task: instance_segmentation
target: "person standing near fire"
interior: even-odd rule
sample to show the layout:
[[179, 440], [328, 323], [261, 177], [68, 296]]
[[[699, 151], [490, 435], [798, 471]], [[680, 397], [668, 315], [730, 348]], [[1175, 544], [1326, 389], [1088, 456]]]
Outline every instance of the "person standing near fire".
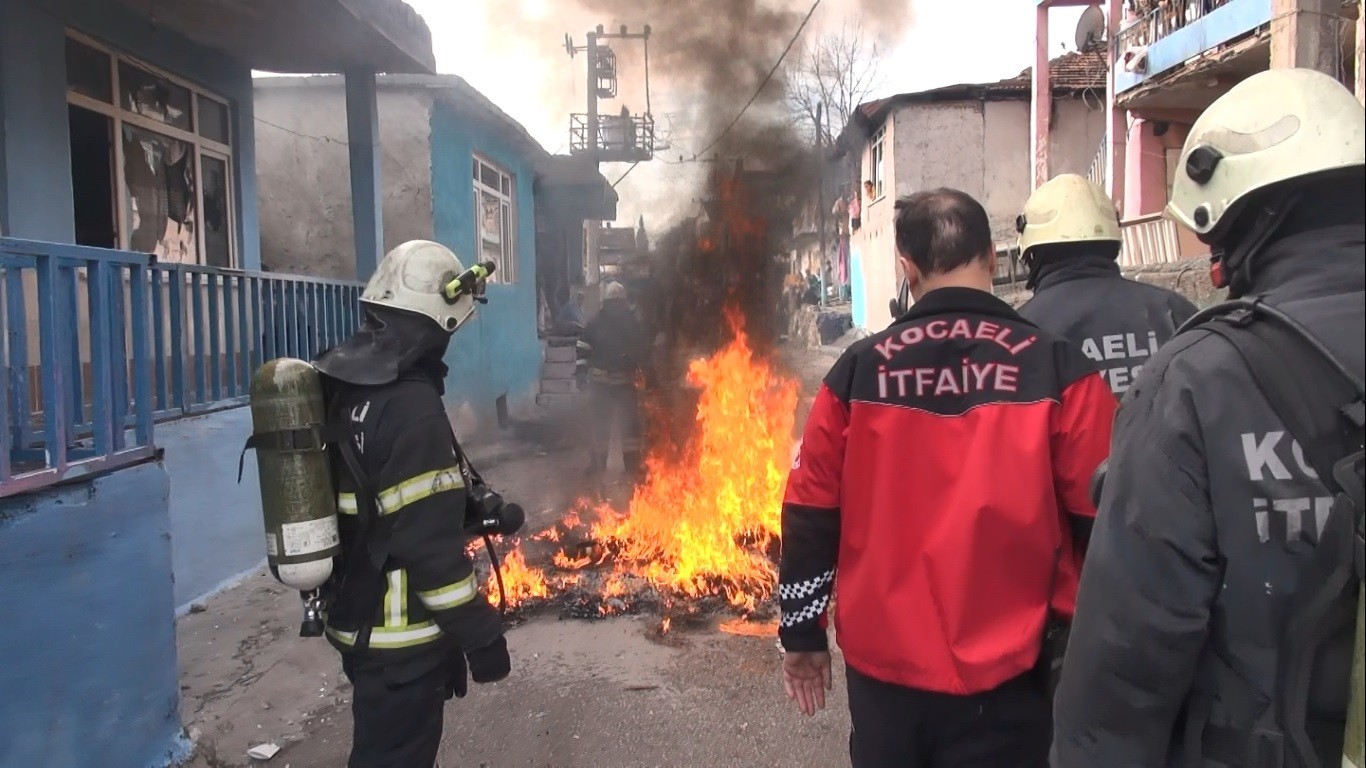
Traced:
[[1062, 174], [1046, 182], [1031, 195], [1017, 221], [1021, 259], [1028, 272], [1026, 287], [1035, 294], [1019, 311], [1022, 316], [1047, 331], [1081, 344], [1083, 352], [1100, 367], [1102, 376], [1118, 397], [1128, 390], [1146, 362], [1198, 308], [1178, 293], [1123, 277], [1117, 261], [1122, 243], [1119, 222], [1114, 204], [1101, 188], [1078, 174]]
[[641, 465], [641, 433], [637, 385], [649, 363], [652, 345], [643, 324], [629, 303], [626, 291], [620, 283], [608, 282], [603, 289], [601, 310], [588, 322], [582, 335], [589, 368], [588, 379], [591, 418], [590, 433], [591, 455], [587, 473], [592, 478], [600, 480], [605, 474], [614, 423], [618, 426], [625, 470], [633, 478], [637, 476]]
[[1039, 330], [991, 294], [995, 254], [990, 223], [982, 205], [962, 191], [939, 189], [906, 197], [895, 205], [895, 245], [915, 303], [892, 326], [850, 347], [831, 369], [815, 397], [784, 496], [779, 587], [785, 693], [809, 716], [822, 707], [832, 679], [825, 615], [833, 591], [839, 592], [834, 617], [846, 664], [852, 727], [849, 750], [855, 768], [915, 765], [1045, 767], [1052, 726], [1046, 693], [1036, 674], [1049, 610], [1070, 617], [1080, 565], [1072, 527], [1087, 527], [1095, 513], [1087, 491], [1093, 474], [1107, 454], [1116, 399], [1077, 346]]
[[343, 671], [354, 687], [352, 707], [354, 726], [349, 768], [427, 768], [435, 762], [442, 734], [444, 701], [466, 693], [467, 679], [490, 684], [508, 676], [511, 664], [500, 615], [480, 591], [471, 559], [466, 555], [465, 510], [473, 480], [459, 458], [441, 397], [447, 368], [443, 359], [453, 334], [475, 314], [475, 299], [467, 294], [451, 302], [442, 293], [452, 279], [466, 272], [454, 253], [439, 243], [418, 240], [401, 244], [383, 258], [359, 299], [364, 318], [358, 331], [314, 361], [327, 393], [327, 432], [338, 436], [332, 445], [342, 557], [326, 619], [326, 637], [341, 654]]

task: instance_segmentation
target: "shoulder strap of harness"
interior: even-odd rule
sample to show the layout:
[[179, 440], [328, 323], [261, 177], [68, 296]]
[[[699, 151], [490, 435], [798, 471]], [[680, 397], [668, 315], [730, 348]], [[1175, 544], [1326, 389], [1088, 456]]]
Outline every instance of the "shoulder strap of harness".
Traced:
[[[1225, 303], [1195, 315], [1178, 332], [1197, 327], [1219, 335], [1239, 353], [1257, 386], [1303, 451], [1318, 478], [1335, 497], [1331, 511], [1316, 547], [1301, 569], [1278, 663], [1277, 715], [1285, 734], [1286, 754], [1273, 756], [1242, 753], [1232, 764], [1252, 765], [1283, 764], [1312, 767], [1318, 763], [1306, 727], [1310, 679], [1316, 652], [1355, 612], [1341, 609], [1354, 598], [1361, 565], [1363, 497], [1362, 487], [1363, 429], [1366, 424], [1366, 403], [1362, 383], [1307, 329], [1290, 316], [1257, 298]], [[1258, 751], [1254, 743], [1246, 749]]]

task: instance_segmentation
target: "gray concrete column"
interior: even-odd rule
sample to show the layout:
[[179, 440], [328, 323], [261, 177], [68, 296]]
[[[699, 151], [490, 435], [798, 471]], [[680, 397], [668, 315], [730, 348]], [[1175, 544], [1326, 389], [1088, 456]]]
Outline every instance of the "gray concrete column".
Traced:
[[1358, 0], [1357, 6], [1357, 18], [1355, 30], [1355, 55], [1354, 59], [1355, 81], [1355, 92], [1359, 101], [1366, 102], [1366, 72], [1363, 71], [1363, 67], [1366, 62], [1366, 16], [1366, 0]]
[[345, 75], [346, 106], [356, 261], [356, 279], [364, 281], [371, 276], [383, 252], [383, 237], [381, 175], [376, 78], [374, 72], [348, 71]]
[[1341, 0], [1272, 0], [1273, 14], [1271, 28], [1271, 68], [1308, 68], [1317, 70], [1337, 78], [1340, 74], [1340, 57], [1339, 42]]

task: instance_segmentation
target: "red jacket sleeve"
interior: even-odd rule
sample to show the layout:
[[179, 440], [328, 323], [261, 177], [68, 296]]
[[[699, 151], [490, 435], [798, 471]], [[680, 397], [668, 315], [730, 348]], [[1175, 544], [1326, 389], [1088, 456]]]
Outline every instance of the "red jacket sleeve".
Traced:
[[822, 385], [813, 403], [800, 446], [788, 479], [782, 514], [782, 552], [779, 577], [779, 602], [782, 614], [779, 627], [780, 639], [785, 649], [792, 651], [826, 650], [825, 618], [833, 586], [840, 534], [839, 510], [847, 425], [849, 417], [848, 405], [827, 385]]
[[1115, 412], [1117, 405], [1113, 394], [1099, 374], [1091, 373], [1077, 380], [1064, 390], [1061, 407], [1057, 411], [1052, 441], [1054, 482], [1058, 501], [1062, 542], [1050, 605], [1055, 613], [1069, 619], [1073, 616], [1084, 556], [1096, 510], [1090, 496], [1090, 484], [1096, 470], [1108, 455]]
[[1117, 404], [1114, 396], [1099, 374], [1091, 373], [1078, 379], [1066, 388], [1054, 422], [1052, 442], [1054, 481], [1060, 508], [1069, 515], [1095, 518], [1096, 510], [1090, 496], [1090, 486], [1095, 471], [1109, 454], [1111, 435]]

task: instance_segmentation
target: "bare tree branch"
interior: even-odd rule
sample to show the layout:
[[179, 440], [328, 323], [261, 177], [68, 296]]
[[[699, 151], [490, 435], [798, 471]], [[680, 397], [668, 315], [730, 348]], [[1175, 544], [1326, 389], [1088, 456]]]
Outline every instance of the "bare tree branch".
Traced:
[[859, 104], [882, 83], [879, 67], [879, 47], [874, 39], [866, 33], [860, 21], [847, 21], [837, 30], [823, 34], [805, 44], [785, 75], [786, 94], [790, 116], [797, 129], [809, 139], [815, 139], [817, 108], [823, 104], [828, 132], [824, 137], [827, 142], [840, 133]]

